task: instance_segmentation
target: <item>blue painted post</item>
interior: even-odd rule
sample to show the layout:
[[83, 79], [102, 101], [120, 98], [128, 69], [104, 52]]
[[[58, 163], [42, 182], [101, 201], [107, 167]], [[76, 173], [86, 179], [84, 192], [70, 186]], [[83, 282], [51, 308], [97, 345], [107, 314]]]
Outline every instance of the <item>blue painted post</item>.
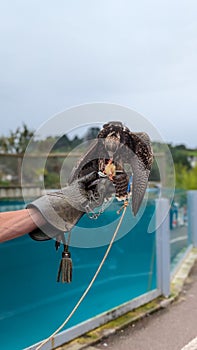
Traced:
[[187, 195], [188, 203], [188, 232], [191, 239], [191, 243], [192, 243], [194, 247], [197, 247], [197, 190], [190, 190]]
[[156, 200], [156, 228], [157, 262], [157, 281], [158, 287], [163, 295], [167, 298], [170, 294], [170, 239], [169, 216], [169, 203], [168, 199], [164, 198], [160, 198]]

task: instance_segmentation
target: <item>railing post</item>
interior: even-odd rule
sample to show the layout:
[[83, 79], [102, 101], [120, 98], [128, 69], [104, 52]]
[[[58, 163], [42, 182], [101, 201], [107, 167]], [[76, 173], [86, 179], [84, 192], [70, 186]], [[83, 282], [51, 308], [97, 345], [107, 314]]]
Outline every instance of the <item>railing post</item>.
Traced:
[[156, 200], [156, 228], [157, 262], [157, 281], [158, 287], [163, 295], [167, 298], [170, 294], [170, 239], [169, 216], [169, 203], [168, 199], [164, 198], [160, 198]]
[[197, 190], [190, 190], [187, 195], [188, 203], [188, 230], [191, 241], [194, 247], [197, 247]]

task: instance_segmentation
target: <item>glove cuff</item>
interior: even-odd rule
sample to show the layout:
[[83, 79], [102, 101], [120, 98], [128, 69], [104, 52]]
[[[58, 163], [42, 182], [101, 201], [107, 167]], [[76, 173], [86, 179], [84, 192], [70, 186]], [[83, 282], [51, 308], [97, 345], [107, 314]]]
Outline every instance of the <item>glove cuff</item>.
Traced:
[[31, 203], [27, 205], [27, 209], [33, 208], [39, 211], [40, 213], [46, 221], [46, 224], [39, 228], [31, 232], [30, 235], [32, 239], [41, 241], [56, 237], [58, 234], [66, 232], [71, 230], [76, 223], [77, 223], [84, 213], [84, 212], [80, 211], [73, 207], [65, 200], [65, 196], [60, 192], [56, 192], [54, 193], [50, 193], [43, 196], [37, 199]]

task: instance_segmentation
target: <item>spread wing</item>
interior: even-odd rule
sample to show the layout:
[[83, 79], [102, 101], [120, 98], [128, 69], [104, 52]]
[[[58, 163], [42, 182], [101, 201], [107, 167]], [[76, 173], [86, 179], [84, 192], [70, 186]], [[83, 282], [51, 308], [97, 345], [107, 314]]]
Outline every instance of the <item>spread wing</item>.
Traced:
[[87, 150], [86, 151], [80, 158], [73, 169], [71, 173], [68, 182], [70, 185], [72, 181], [82, 177], [94, 171], [98, 172], [99, 168], [98, 162], [100, 158], [103, 158], [107, 156], [107, 153], [104, 146], [103, 141], [102, 139], [94, 139], [89, 145]]
[[153, 161], [153, 155], [149, 136], [145, 133], [135, 133], [129, 132], [132, 139], [133, 148], [133, 157], [130, 158], [130, 162], [132, 169], [133, 173], [132, 192], [132, 209], [135, 216], [138, 211], [144, 197], [148, 182], [150, 172]]

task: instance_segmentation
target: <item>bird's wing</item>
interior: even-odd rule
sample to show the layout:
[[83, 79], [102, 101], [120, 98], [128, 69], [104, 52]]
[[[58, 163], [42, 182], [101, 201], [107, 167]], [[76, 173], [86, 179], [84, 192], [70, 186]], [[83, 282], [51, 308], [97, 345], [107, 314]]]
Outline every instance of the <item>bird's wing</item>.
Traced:
[[70, 175], [68, 182], [69, 184], [74, 180], [81, 177], [86, 175], [94, 171], [99, 171], [98, 166], [98, 160], [107, 156], [103, 143], [103, 139], [94, 139], [90, 144], [88, 148], [84, 154], [83, 154], [77, 162]]
[[132, 190], [132, 209], [135, 216], [138, 211], [144, 197], [148, 182], [148, 180], [153, 160], [153, 155], [149, 136], [145, 133], [131, 133], [130, 131], [130, 135], [134, 146], [134, 152], [130, 159], [130, 163], [132, 168], [133, 173]]

